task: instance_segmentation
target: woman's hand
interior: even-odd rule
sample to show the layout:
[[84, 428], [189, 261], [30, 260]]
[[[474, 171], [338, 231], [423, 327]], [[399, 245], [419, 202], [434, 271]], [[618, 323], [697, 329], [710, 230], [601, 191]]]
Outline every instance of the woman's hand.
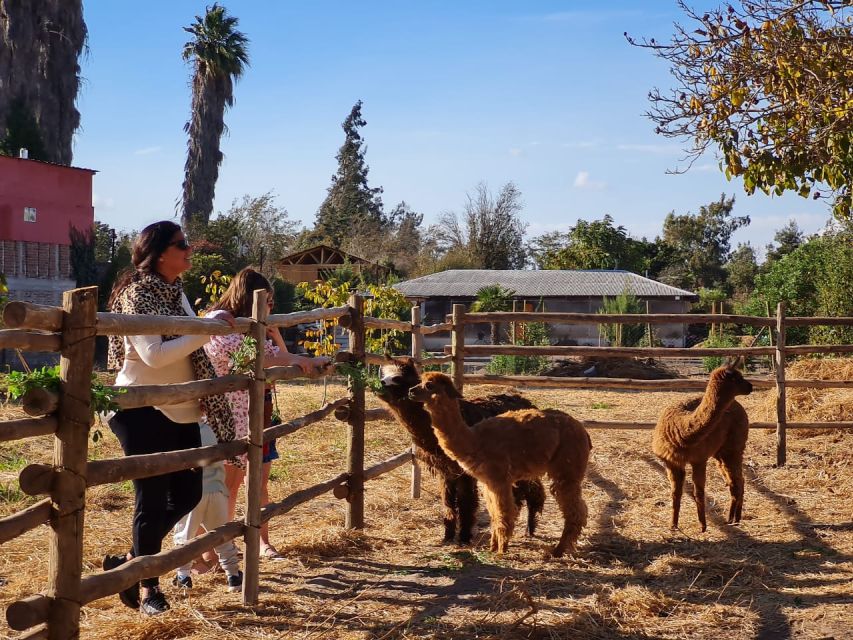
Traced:
[[215, 319], [224, 321], [229, 324], [233, 328], [237, 327], [236, 321], [233, 315], [229, 311], [225, 310], [220, 310]]
[[313, 373], [318, 373], [329, 364], [330, 359], [326, 357], [321, 357], [313, 358], [295, 355], [294, 354], [292, 364], [299, 366], [304, 374], [309, 375]]

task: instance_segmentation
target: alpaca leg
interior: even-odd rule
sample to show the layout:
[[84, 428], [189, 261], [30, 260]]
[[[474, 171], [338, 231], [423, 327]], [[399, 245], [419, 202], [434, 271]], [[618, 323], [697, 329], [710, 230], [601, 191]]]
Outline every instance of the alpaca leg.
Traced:
[[494, 494], [488, 487], [485, 491], [486, 503], [486, 507], [490, 517], [490, 551], [497, 552], [498, 548], [497, 527], [497, 523], [499, 519], [499, 515]]
[[456, 482], [456, 500], [459, 530], [459, 545], [470, 545], [471, 543], [478, 505], [478, 500], [477, 483], [476, 479], [468, 475], [463, 475], [458, 478]]
[[494, 514], [492, 514], [492, 539], [498, 553], [503, 553], [507, 550], [508, 544], [513, 532], [518, 513], [518, 509], [514, 499], [511, 484], [507, 484], [491, 488]]
[[455, 538], [457, 518], [456, 495], [456, 480], [444, 476], [440, 476], [441, 491], [444, 510], [444, 514], [443, 518], [445, 531], [443, 540], [445, 543], [452, 542]]
[[564, 527], [560, 540], [552, 551], [552, 557], [560, 557], [566, 553], [574, 554], [577, 540], [583, 528], [587, 522], [587, 506], [582, 496], [582, 489], [581, 478], [569, 482], [561, 483], [554, 482], [551, 489], [557, 501], [564, 518]]
[[692, 464], [692, 479], [694, 487], [694, 497], [697, 509], [698, 517], [701, 527], [701, 531], [705, 532], [707, 527], [706, 523], [705, 500], [706, 468], [706, 463], [704, 460], [702, 463]]
[[667, 463], [666, 464], [667, 475], [670, 481], [671, 489], [671, 500], [672, 506], [671, 529], [677, 529], [684, 482], [686, 473], [684, 468], [680, 468]]
[[727, 521], [730, 525], [741, 521], [744, 491], [744, 481], [742, 469], [742, 454], [731, 454], [718, 459], [719, 468], [725, 479], [730, 491], [731, 499]]

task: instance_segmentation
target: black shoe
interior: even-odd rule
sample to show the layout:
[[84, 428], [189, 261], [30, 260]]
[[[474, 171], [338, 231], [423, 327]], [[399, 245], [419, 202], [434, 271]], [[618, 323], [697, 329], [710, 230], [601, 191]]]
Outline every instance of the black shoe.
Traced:
[[231, 575], [227, 576], [227, 590], [230, 592], [236, 592], [242, 590], [243, 580], [243, 575], [242, 571], [238, 571], [238, 575]]
[[[133, 609], [138, 609], [140, 605], [139, 596], [139, 582], [122, 591], [118, 594], [121, 602], [126, 606]], [[126, 556], [110, 555], [106, 555], [102, 563], [102, 567], [105, 571], [113, 569], [125, 563], [127, 560]]]
[[164, 613], [170, 609], [170, 607], [159, 587], [152, 587], [149, 591], [149, 595], [143, 599], [139, 609], [144, 615], [155, 616]]
[[189, 575], [185, 576], [176, 575], [172, 580], [173, 585], [187, 589], [191, 589], [193, 586], [192, 578]]

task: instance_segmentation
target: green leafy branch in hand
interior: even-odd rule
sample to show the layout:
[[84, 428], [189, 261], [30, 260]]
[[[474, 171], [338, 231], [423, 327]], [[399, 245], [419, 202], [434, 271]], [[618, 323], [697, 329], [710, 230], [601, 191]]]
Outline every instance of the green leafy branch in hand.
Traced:
[[359, 384], [369, 389], [374, 392], [378, 392], [381, 388], [381, 381], [378, 376], [370, 374], [364, 364], [360, 362], [355, 363], [347, 362], [343, 362], [336, 365], [338, 373], [345, 375], [355, 384]]
[[245, 374], [251, 376], [254, 374], [255, 363], [258, 353], [257, 340], [249, 336], [244, 336], [240, 344], [236, 350], [229, 355], [230, 366], [229, 367], [230, 372], [236, 374]]

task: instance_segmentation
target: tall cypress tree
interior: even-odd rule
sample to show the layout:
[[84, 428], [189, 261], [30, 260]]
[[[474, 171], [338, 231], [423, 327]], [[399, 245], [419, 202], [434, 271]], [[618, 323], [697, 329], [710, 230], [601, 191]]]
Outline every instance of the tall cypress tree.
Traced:
[[360, 99], [353, 107], [349, 115], [342, 124], [345, 135], [345, 140], [336, 157], [338, 161], [338, 170], [332, 177], [332, 183], [328, 190], [328, 195], [318, 210], [315, 223], [314, 238], [339, 246], [345, 235], [383, 229], [389, 222], [384, 214], [381, 196], [383, 191], [382, 187], [369, 188], [367, 179], [369, 168], [365, 161], [366, 149], [359, 130], [367, 124], [361, 113], [362, 102]]

